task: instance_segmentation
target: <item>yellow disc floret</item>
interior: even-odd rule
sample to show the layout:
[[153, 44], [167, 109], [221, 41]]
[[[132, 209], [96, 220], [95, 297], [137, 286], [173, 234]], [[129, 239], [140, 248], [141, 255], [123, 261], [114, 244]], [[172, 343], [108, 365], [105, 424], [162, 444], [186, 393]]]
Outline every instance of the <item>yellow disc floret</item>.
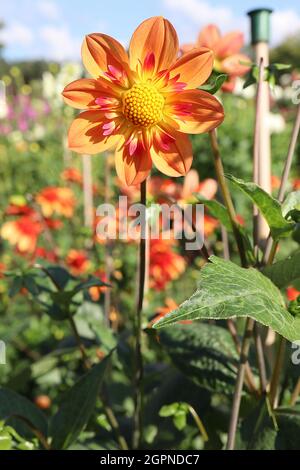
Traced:
[[161, 120], [164, 106], [164, 98], [153, 85], [145, 83], [134, 84], [133, 87], [124, 94], [123, 101], [123, 112], [125, 117], [135, 125], [145, 127], [149, 127], [155, 124]]

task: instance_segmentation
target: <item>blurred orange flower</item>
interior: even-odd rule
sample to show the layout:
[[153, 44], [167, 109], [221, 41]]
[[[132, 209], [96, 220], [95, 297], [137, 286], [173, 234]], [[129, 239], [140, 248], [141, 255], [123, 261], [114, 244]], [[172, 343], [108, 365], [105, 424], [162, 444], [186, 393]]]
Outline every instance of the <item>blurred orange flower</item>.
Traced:
[[49, 217], [55, 214], [61, 215], [70, 218], [73, 216], [74, 209], [76, 200], [73, 192], [70, 188], [56, 187], [46, 187], [36, 195], [36, 201], [41, 207], [44, 217]]
[[286, 290], [287, 297], [289, 301], [292, 301], [297, 299], [300, 294], [300, 290], [299, 292], [296, 288], [289, 286]]
[[150, 239], [150, 252], [149, 256], [150, 260], [149, 272], [150, 280], [150, 287], [156, 290], [163, 290], [169, 282], [175, 280], [184, 272], [186, 264], [184, 258], [174, 251], [175, 241], [172, 239]]
[[[104, 286], [94, 286], [90, 288], [89, 289], [89, 294], [92, 300], [96, 302], [97, 301], [100, 299], [102, 293], [104, 293], [107, 291], [108, 287]], [[98, 272], [94, 273], [94, 276], [99, 278], [102, 282], [107, 283], [107, 278], [105, 272], [101, 271], [96, 271]]]
[[300, 177], [299, 179], [295, 179], [293, 182], [293, 189], [296, 190], [300, 190]]
[[70, 270], [72, 274], [76, 275], [80, 275], [86, 273], [90, 267], [90, 261], [87, 256], [86, 252], [82, 250], [71, 249], [68, 254], [66, 259], [66, 263]]
[[62, 173], [61, 172], [61, 177], [64, 181], [74, 183], [81, 185], [83, 181], [83, 179], [82, 175], [79, 170], [73, 167], [69, 167], [69, 168], [64, 169]]
[[8, 221], [4, 223], [1, 229], [1, 234], [2, 238], [6, 240], [11, 244], [15, 246], [22, 253], [30, 252], [31, 253], [35, 251], [37, 240], [42, 230], [41, 223], [28, 216], [22, 216], [18, 219], [13, 221]]
[[234, 88], [236, 77], [244, 75], [250, 68], [242, 62], [251, 62], [248, 56], [239, 52], [244, 45], [244, 37], [242, 32], [238, 31], [232, 31], [222, 36], [218, 27], [213, 24], [209, 24], [200, 31], [196, 44], [186, 44], [182, 46], [182, 51], [186, 53], [196, 47], [206, 47], [214, 52], [214, 62], [213, 67], [216, 71], [228, 74], [229, 80], [225, 82], [222, 88], [225, 91], [231, 92]]
[[[166, 298], [165, 302], [165, 306], [158, 308], [156, 312], [156, 315], [151, 322], [151, 325], [172, 311], [177, 309], [178, 308], [178, 304], [171, 298]], [[179, 322], [179, 323], [184, 324], [189, 324], [193, 322], [190, 320], [184, 320]]]
[[90, 34], [83, 40], [82, 55], [84, 65], [94, 79], [81, 79], [71, 83], [64, 89], [63, 94], [66, 103], [76, 108], [88, 110], [79, 115], [71, 125], [68, 138], [70, 148], [79, 153], [95, 154], [116, 146], [115, 160], [118, 177], [127, 185], [140, 184], [151, 171], [152, 161], [161, 172], [173, 177], [186, 174], [192, 164], [192, 146], [186, 134], [196, 134], [206, 132], [216, 127], [223, 121], [224, 115], [223, 107], [215, 97], [196, 88], [205, 82], [211, 74], [213, 65], [213, 54], [208, 48], [200, 47], [177, 58], [179, 49], [177, 34], [171, 23], [162, 17], [154, 17], [144, 21], [135, 31], [129, 44], [129, 58], [123, 46], [113, 38], [104, 34]]

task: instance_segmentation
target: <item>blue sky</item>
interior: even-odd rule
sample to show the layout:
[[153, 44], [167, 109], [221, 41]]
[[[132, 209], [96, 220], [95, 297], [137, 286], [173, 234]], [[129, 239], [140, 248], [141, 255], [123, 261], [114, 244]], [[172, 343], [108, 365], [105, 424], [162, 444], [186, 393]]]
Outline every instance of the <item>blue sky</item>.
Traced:
[[224, 32], [234, 29], [242, 29], [248, 39], [249, 22], [245, 13], [250, 9], [263, 6], [272, 8], [274, 12], [272, 16], [273, 44], [277, 43], [289, 34], [300, 30], [300, 0], [271, 1], [237, 0], [222, 1], [204, 0], [0, 0], [0, 19], [4, 20], [6, 27], [1, 34], [0, 39], [6, 43], [5, 58], [10, 59], [44, 58], [56, 60], [75, 60], [79, 59], [81, 41], [84, 35], [91, 32], [104, 32], [119, 39], [124, 45], [128, 44], [132, 31], [145, 18], [156, 15], [162, 15], [171, 20], [178, 32], [180, 39], [184, 42], [193, 40], [202, 26], [215, 21]]

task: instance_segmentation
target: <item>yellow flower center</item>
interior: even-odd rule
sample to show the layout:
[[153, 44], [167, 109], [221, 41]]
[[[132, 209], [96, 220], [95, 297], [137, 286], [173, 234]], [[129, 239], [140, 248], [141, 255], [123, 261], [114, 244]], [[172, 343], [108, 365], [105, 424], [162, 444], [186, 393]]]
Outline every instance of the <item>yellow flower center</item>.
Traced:
[[162, 115], [164, 104], [164, 98], [153, 85], [145, 83], [134, 84], [133, 87], [125, 93], [123, 100], [123, 112], [126, 118], [134, 124], [144, 127], [148, 127], [158, 122], [162, 119]]

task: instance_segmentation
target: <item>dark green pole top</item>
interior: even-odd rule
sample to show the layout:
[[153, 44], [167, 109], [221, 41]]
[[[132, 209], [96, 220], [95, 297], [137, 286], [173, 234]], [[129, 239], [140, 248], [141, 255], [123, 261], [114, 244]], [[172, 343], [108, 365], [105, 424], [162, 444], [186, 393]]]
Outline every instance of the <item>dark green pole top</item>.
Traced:
[[268, 8], [262, 8], [249, 11], [248, 14], [250, 16], [251, 26], [251, 41], [253, 45], [259, 42], [269, 42], [270, 38], [270, 15], [272, 12], [272, 10]]

